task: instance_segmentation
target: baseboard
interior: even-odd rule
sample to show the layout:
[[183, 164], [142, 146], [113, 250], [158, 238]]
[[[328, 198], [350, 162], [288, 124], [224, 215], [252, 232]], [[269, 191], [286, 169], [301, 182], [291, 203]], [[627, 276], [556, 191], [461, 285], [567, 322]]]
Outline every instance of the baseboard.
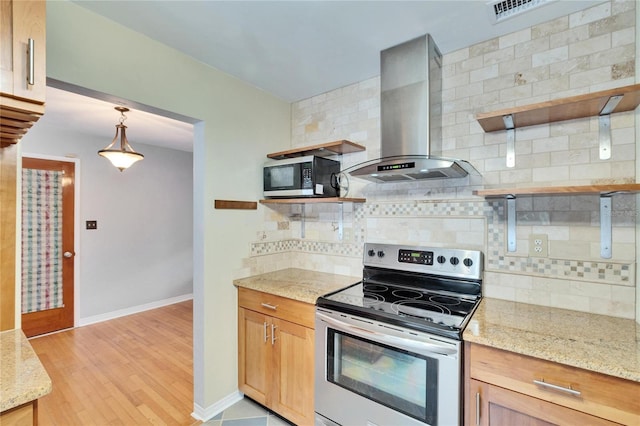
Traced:
[[137, 313], [173, 304], [188, 300], [193, 299], [193, 294], [187, 294], [183, 295], [135, 306], [102, 314], [79, 319], [75, 327], [80, 327], [109, 320]]
[[197, 420], [204, 422], [210, 420], [234, 404], [243, 399], [244, 395], [239, 391], [235, 391], [235, 392], [207, 407], [202, 407], [194, 402], [194, 412], [190, 415]]

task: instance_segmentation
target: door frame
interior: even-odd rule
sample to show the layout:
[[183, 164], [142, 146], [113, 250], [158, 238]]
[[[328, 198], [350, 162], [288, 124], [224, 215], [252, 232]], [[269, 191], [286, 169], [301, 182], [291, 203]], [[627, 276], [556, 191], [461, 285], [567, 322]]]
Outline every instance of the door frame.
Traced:
[[[75, 170], [74, 195], [74, 245], [76, 254], [81, 253], [80, 238], [81, 223], [80, 214], [80, 192], [81, 181], [79, 178], [81, 170], [80, 167], [80, 159], [76, 158], [56, 156], [25, 152], [20, 152], [20, 170], [22, 170], [22, 158], [25, 157], [36, 159], [74, 163]], [[81, 293], [80, 292], [80, 262], [76, 261], [77, 255], [74, 258], [74, 328], [78, 326], [79, 321]], [[16, 282], [16, 290], [18, 295], [21, 294], [22, 279], [21, 276], [21, 270], [18, 270]], [[16, 313], [21, 313], [22, 309], [20, 297], [16, 297]], [[17, 225], [18, 229], [22, 229], [22, 221], [21, 214], [17, 216]], [[16, 315], [18, 323], [16, 328], [22, 328], [21, 315]], [[22, 198], [18, 196], [18, 211], [22, 210]], [[18, 173], [18, 187], [22, 187], [22, 182], [21, 173]], [[21, 247], [21, 232], [18, 236], [17, 248]]]

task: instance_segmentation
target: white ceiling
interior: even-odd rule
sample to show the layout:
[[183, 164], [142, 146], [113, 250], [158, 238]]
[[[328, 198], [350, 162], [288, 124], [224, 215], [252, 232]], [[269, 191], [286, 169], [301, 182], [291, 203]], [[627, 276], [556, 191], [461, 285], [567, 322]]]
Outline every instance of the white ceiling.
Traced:
[[[162, 1], [80, 0], [77, 4], [182, 52], [289, 102], [304, 99], [379, 75], [379, 51], [429, 32], [443, 54], [593, 6], [604, 0], [556, 0], [492, 26], [486, 0], [366, 1], [256, 1], [170, 0]], [[111, 104], [100, 106], [74, 96], [68, 97], [54, 90], [48, 99], [45, 117], [82, 116], [76, 124], [87, 130], [109, 128], [117, 122], [118, 114]], [[152, 144], [173, 137], [184, 150], [185, 127], [190, 130], [191, 126], [168, 122], [168, 129], [156, 118], [132, 109], [127, 121], [129, 141], [135, 146], [135, 141]]]
[[[116, 111], [114, 107], [127, 102], [109, 102], [48, 86], [46, 94], [46, 112], [39, 121], [39, 125], [72, 129], [80, 134], [103, 138], [105, 146], [109, 144], [115, 135], [115, 126], [120, 120], [120, 112]], [[126, 137], [134, 149], [144, 154], [143, 150], [138, 147], [140, 143], [187, 151], [193, 151], [193, 130], [191, 124], [132, 108], [129, 104], [130, 111], [125, 113]]]

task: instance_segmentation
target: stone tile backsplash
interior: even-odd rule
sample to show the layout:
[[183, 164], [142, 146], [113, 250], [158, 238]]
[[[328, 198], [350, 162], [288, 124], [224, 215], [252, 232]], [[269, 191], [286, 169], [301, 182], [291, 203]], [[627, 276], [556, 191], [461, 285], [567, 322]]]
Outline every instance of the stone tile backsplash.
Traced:
[[[521, 197], [517, 198], [517, 252], [506, 252], [505, 199], [483, 199], [472, 194], [475, 189], [495, 187], [548, 186], [635, 182], [635, 113], [619, 113], [611, 116], [612, 158], [605, 161], [598, 159], [598, 119], [587, 118], [516, 129], [516, 167], [506, 168], [505, 132], [484, 133], [474, 116], [478, 113], [635, 84], [635, 0], [606, 2], [586, 10], [449, 53], [443, 56], [443, 83], [442, 152], [431, 153], [468, 160], [479, 173], [462, 179], [378, 185], [350, 178], [348, 196], [366, 198], [366, 203], [324, 204], [263, 206], [265, 222], [237, 276], [246, 276], [290, 266], [356, 276], [361, 275], [363, 242], [367, 241], [475, 249], [485, 252], [484, 289], [486, 296], [629, 318], [635, 317], [636, 197], [632, 195], [613, 195], [612, 223], [613, 258], [600, 258], [600, 219], [598, 196], [567, 196]], [[367, 151], [341, 156], [343, 169], [380, 156], [380, 83], [377, 77], [292, 104], [292, 147], [297, 147], [343, 139], [363, 144]], [[548, 237], [548, 257], [529, 257], [529, 235], [544, 234]], [[343, 239], [337, 238], [342, 221]]]

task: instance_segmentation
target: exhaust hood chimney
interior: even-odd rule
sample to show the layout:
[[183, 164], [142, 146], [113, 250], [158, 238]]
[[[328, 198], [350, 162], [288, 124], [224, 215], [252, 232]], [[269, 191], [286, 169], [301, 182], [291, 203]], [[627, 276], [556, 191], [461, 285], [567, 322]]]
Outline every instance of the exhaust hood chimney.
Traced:
[[441, 126], [442, 118], [442, 56], [430, 35], [425, 35], [384, 50], [380, 54], [381, 75], [380, 79], [381, 89], [380, 101], [381, 105], [381, 158], [358, 165], [356, 170], [344, 170], [353, 176], [380, 183], [385, 182], [409, 181], [421, 179], [456, 178], [467, 176], [469, 170], [475, 171], [472, 166], [463, 161], [438, 157], [431, 155], [435, 148], [441, 152], [442, 142]]

